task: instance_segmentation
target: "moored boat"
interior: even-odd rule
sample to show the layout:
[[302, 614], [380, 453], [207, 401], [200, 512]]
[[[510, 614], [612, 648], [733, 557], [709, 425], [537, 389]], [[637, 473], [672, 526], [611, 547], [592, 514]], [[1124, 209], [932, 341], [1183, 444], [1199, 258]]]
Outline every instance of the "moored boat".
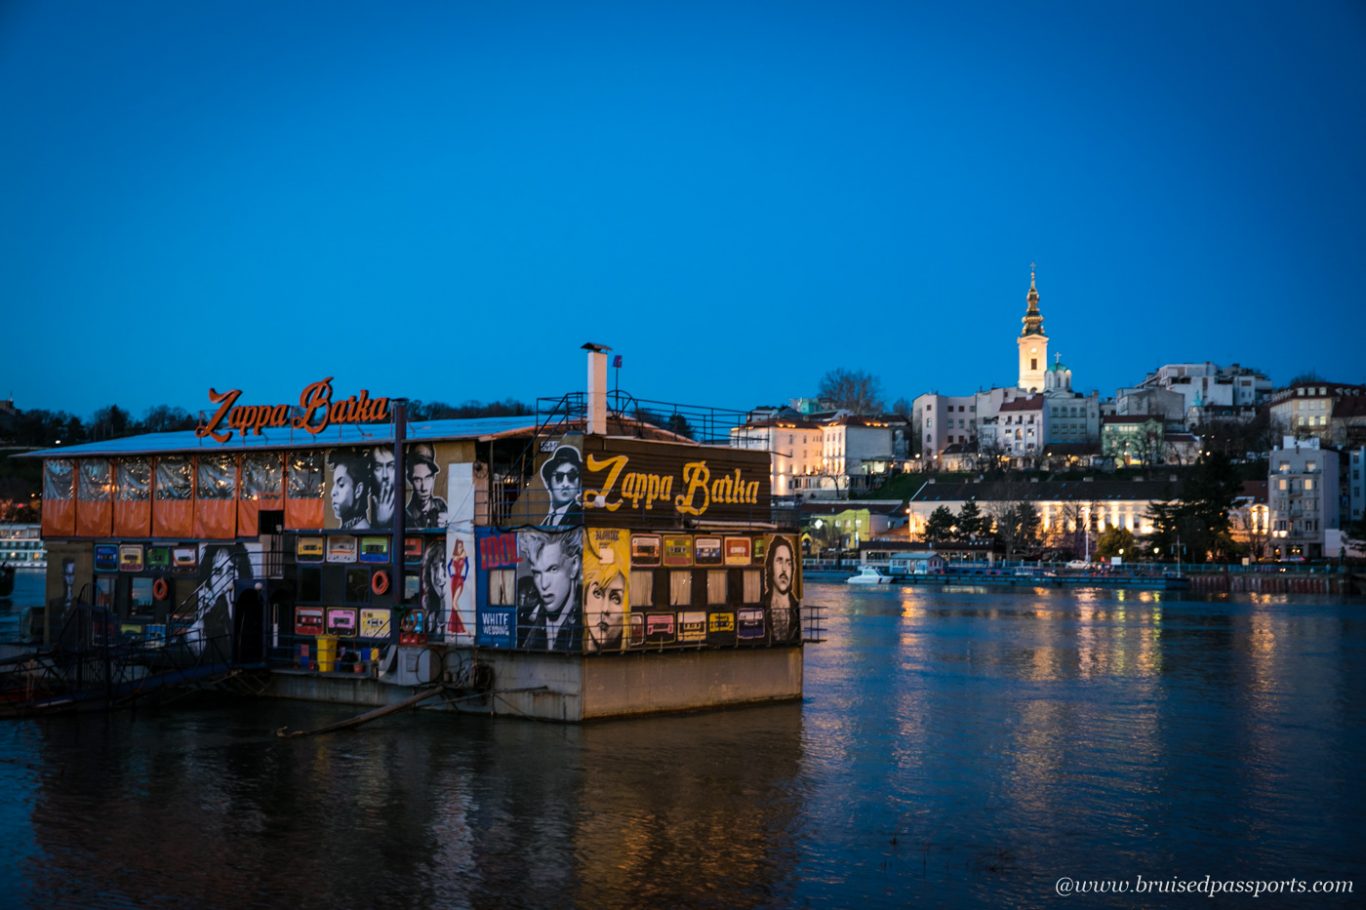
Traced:
[[891, 581], [890, 577], [882, 573], [876, 566], [865, 565], [860, 568], [859, 573], [847, 579], [846, 583], [852, 585], [872, 585], [889, 584]]

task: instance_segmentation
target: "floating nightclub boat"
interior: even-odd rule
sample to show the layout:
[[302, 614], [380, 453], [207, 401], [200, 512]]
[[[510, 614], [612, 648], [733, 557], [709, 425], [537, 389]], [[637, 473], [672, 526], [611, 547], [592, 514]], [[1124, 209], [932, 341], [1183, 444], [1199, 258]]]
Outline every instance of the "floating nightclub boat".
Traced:
[[[48, 604], [73, 587], [112, 617], [120, 643], [194, 651], [215, 667], [255, 670], [267, 678], [263, 695], [380, 706], [405, 702], [421, 686], [444, 687], [446, 708], [570, 721], [801, 697], [802, 690], [802, 579], [796, 530], [773, 524], [768, 450], [727, 445], [744, 417], [606, 394], [606, 349], [588, 345], [588, 391], [539, 401], [536, 415], [408, 422], [401, 405], [365, 391], [338, 401], [329, 378], [305, 387], [297, 404], [243, 404], [241, 391], [209, 392], [215, 411], [196, 431], [147, 435], [31, 453], [44, 461], [42, 536], [48, 550]], [[60, 610], [49, 610], [42, 635], [50, 644], [63, 622]]]

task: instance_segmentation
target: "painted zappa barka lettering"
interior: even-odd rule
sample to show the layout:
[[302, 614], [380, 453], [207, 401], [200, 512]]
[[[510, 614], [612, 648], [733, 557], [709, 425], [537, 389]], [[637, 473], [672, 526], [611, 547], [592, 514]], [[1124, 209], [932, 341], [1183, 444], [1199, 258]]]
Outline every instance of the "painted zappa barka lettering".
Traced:
[[674, 476], [643, 472], [624, 472], [630, 458], [625, 455], [615, 455], [605, 458], [590, 454], [586, 462], [589, 472], [608, 471], [601, 490], [588, 490], [588, 502], [594, 507], [612, 511], [619, 509], [623, 501], [627, 501], [632, 509], [653, 510], [656, 502], [671, 503], [680, 514], [703, 515], [713, 503], [751, 505], [758, 504], [760, 484], [757, 480], [745, 480], [739, 467], [732, 473], [713, 480], [706, 461], [690, 461], [683, 465], [681, 474], [682, 490], [676, 497], [672, 496]]
[[250, 432], [260, 436], [262, 428], [287, 426], [316, 435], [332, 424], [384, 422], [389, 419], [389, 399], [385, 397], [370, 399], [367, 389], [342, 401], [332, 401], [332, 376], [304, 387], [297, 406], [284, 404], [266, 405], [236, 405], [242, 393], [239, 388], [220, 393], [211, 388], [208, 399], [219, 406], [213, 416], [195, 429], [197, 438], [209, 437], [221, 443], [229, 441], [236, 432], [244, 436]]

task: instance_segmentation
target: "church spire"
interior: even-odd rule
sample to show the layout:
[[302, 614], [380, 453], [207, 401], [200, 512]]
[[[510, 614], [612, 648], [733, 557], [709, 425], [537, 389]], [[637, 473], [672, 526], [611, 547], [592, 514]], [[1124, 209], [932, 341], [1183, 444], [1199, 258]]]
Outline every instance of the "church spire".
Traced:
[[1036, 287], [1036, 264], [1031, 262], [1031, 274], [1030, 287], [1027, 296], [1027, 308], [1026, 313], [1022, 320], [1023, 326], [1020, 336], [1043, 335], [1043, 319], [1038, 306], [1039, 297]]

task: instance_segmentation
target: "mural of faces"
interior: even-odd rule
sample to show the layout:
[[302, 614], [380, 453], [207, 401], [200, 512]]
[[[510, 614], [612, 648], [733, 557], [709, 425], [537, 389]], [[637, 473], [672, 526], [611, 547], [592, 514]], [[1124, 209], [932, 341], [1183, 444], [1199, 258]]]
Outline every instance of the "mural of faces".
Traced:
[[772, 639], [775, 643], [796, 641], [800, 634], [800, 611], [796, 555], [796, 549], [791, 537], [775, 536], [769, 541], [765, 558], [765, 580], [764, 604], [767, 609]]
[[517, 593], [519, 646], [532, 649], [559, 650], [579, 650], [579, 595], [582, 578], [582, 547], [580, 530], [560, 534], [526, 529], [518, 534], [518, 549], [521, 560], [518, 569]]
[[219, 650], [226, 648], [225, 638], [230, 630], [234, 606], [234, 582], [254, 577], [248, 547], [241, 543], [203, 545], [199, 563], [200, 583], [196, 591], [196, 608], [185, 637], [186, 643], [198, 653], [212, 640], [220, 640]]
[[422, 609], [427, 615], [429, 634], [436, 634], [443, 631], [448, 620], [450, 591], [448, 563], [446, 558], [444, 538], [428, 541], [424, 549], [420, 588], [420, 601]]
[[407, 525], [411, 528], [437, 528], [447, 525], [447, 503], [437, 494], [438, 476], [441, 470], [436, 460], [433, 448], [427, 444], [415, 444], [410, 449], [406, 465], [408, 487], [411, 492], [405, 508]]
[[786, 597], [793, 595], [794, 564], [794, 556], [791, 544], [787, 538], [776, 537], [771, 545], [769, 559], [770, 564], [769, 579], [771, 590], [779, 596]]
[[542, 610], [548, 618], [558, 619], [569, 604], [578, 572], [577, 559], [566, 552], [562, 543], [554, 542], [547, 544], [529, 558], [530, 569]]
[[376, 447], [370, 450], [371, 485], [371, 523], [373, 527], [380, 528], [389, 527], [392, 523], [396, 499], [396, 468], [394, 451], [387, 447]]
[[333, 470], [331, 492], [331, 506], [339, 527], [350, 529], [366, 529], [370, 528], [369, 515], [369, 493], [371, 472], [366, 458], [352, 450], [333, 450], [328, 457]]
[[564, 444], [558, 447], [540, 469], [540, 476], [549, 496], [550, 506], [543, 525], [559, 525], [568, 523], [577, 518], [581, 503], [582, 483], [582, 459], [579, 451], [574, 445]]
[[619, 570], [606, 579], [600, 578], [589, 581], [586, 586], [585, 615], [592, 650], [608, 650], [621, 648], [625, 614], [626, 578]]
[[584, 603], [585, 649], [589, 653], [621, 649], [629, 610], [628, 568], [630, 564], [630, 544], [629, 531], [597, 528], [584, 531], [587, 541], [584, 552]]

